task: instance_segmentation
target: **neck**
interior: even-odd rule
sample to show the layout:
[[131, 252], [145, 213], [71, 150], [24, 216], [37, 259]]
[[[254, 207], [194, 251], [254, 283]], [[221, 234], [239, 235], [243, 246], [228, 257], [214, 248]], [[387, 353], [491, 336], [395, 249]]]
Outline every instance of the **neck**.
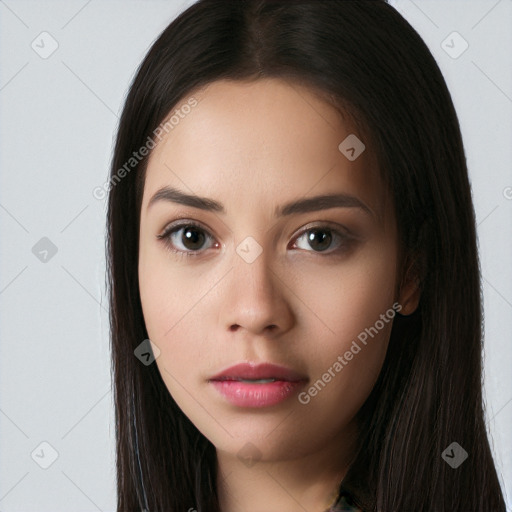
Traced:
[[217, 486], [221, 512], [262, 512], [297, 512], [297, 510], [306, 510], [312, 512], [326, 512], [336, 499], [340, 483], [347, 473], [354, 447], [355, 436], [353, 426], [341, 435], [312, 452], [299, 457], [292, 457], [275, 460], [269, 454], [254, 462], [244, 463], [234, 454], [217, 449], [218, 477]]

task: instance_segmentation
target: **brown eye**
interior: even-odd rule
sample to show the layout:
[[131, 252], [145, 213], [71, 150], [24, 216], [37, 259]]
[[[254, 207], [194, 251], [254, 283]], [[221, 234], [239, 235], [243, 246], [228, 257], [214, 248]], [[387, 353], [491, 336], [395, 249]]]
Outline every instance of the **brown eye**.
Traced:
[[352, 239], [350, 236], [328, 226], [320, 226], [304, 230], [296, 239], [295, 245], [300, 249], [310, 252], [324, 253], [331, 254], [347, 249]]
[[176, 231], [176, 233], [182, 232], [181, 236], [178, 237], [179, 242], [188, 249], [194, 251], [201, 249], [202, 246], [206, 237], [202, 232], [192, 225], [191, 227], [183, 227]]
[[194, 256], [201, 254], [204, 250], [205, 241], [212, 238], [201, 226], [189, 221], [187, 223], [175, 224], [168, 227], [163, 234], [157, 236], [158, 239], [161, 239], [170, 250], [181, 255]]
[[333, 237], [329, 230], [324, 230], [316, 229], [308, 232], [306, 238], [309, 245], [314, 249], [318, 251], [322, 252], [329, 248], [332, 242]]

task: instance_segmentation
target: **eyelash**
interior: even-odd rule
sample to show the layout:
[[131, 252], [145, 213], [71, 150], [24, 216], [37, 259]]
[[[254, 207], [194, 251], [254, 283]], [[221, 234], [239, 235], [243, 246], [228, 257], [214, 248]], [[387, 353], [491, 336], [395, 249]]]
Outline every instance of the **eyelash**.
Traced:
[[[157, 235], [157, 239], [163, 242], [165, 247], [174, 254], [180, 257], [195, 257], [200, 256], [205, 250], [193, 251], [184, 251], [173, 248], [171, 241], [171, 235], [183, 228], [192, 227], [196, 228], [204, 233], [211, 238], [211, 236], [203, 226], [196, 222], [192, 221], [188, 221], [173, 224], [167, 227], [162, 234]], [[298, 240], [309, 232], [318, 231], [326, 231], [333, 234], [341, 240], [339, 243], [341, 247], [337, 249], [323, 252], [314, 250], [305, 252], [312, 252], [324, 257], [333, 256], [337, 256], [342, 252], [346, 251], [355, 238], [354, 236], [344, 233], [339, 230], [335, 229], [329, 225], [317, 225], [304, 230], [296, 236], [294, 240]]]

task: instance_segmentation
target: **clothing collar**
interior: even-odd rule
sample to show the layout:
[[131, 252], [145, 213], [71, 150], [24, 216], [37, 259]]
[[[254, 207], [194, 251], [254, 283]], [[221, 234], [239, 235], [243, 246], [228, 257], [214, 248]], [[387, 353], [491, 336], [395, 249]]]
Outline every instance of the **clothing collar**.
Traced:
[[340, 484], [340, 497], [343, 492], [348, 494], [356, 506], [357, 506], [364, 512], [372, 512], [375, 510], [376, 502], [375, 493], [369, 487], [367, 481], [368, 477], [367, 470], [363, 472], [362, 468], [352, 465], [349, 469], [345, 477]]

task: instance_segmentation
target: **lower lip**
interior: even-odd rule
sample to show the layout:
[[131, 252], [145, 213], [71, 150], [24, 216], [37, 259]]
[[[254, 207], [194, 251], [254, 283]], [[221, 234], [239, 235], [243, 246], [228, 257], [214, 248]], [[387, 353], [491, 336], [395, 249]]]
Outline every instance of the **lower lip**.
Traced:
[[295, 393], [298, 389], [304, 385], [304, 381], [276, 381], [268, 383], [250, 383], [231, 380], [225, 380], [221, 381], [209, 381], [231, 404], [241, 407], [268, 407], [282, 402]]

